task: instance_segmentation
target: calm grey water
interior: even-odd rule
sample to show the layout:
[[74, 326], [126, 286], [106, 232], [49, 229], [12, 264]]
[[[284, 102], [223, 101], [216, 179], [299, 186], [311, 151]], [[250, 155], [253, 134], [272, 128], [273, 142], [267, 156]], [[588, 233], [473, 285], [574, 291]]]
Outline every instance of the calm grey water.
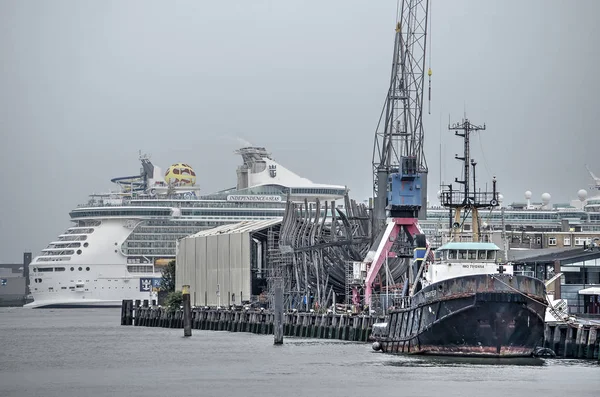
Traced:
[[282, 346], [273, 346], [273, 337], [250, 334], [193, 330], [192, 338], [184, 338], [182, 330], [120, 326], [120, 309], [86, 309], [36, 310], [17, 308], [0, 308], [0, 396], [145, 396], [300, 396], [482, 396], [486, 397], [517, 396], [600, 396], [600, 365], [592, 361], [566, 360], [518, 360], [514, 361], [447, 359], [383, 355], [372, 351], [370, 345], [346, 342], [287, 338]]

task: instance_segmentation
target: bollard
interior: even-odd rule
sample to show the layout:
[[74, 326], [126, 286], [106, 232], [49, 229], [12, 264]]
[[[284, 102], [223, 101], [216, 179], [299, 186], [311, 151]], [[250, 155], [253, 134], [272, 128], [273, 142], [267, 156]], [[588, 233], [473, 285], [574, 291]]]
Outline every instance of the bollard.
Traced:
[[188, 337], [192, 335], [191, 328], [191, 306], [189, 289], [190, 285], [182, 285], [183, 309], [183, 317], [184, 333], [184, 337]]
[[274, 344], [276, 345], [283, 344], [283, 290], [281, 286], [275, 287], [274, 302], [274, 325], [273, 329], [274, 337]]

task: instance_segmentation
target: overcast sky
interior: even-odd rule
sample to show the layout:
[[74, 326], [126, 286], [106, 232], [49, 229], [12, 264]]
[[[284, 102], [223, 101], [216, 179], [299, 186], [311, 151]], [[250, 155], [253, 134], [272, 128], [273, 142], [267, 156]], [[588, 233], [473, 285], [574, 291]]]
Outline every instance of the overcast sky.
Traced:
[[[69, 226], [69, 210], [88, 199], [86, 195], [111, 188], [110, 178], [139, 172], [138, 150], [151, 154], [153, 162], [165, 169], [175, 161], [193, 165], [204, 193], [235, 185], [235, 169], [241, 160], [233, 153], [241, 139], [268, 148], [279, 162], [312, 181], [349, 185], [352, 199], [364, 200], [372, 193], [371, 164], [374, 133], [389, 81], [394, 36], [396, 0], [233, 1], [0, 1], [0, 162], [5, 180], [0, 206], [0, 262], [20, 261], [24, 250], [37, 253]], [[473, 155], [479, 162], [479, 184], [495, 175], [506, 202], [523, 201], [524, 190], [531, 189], [536, 200], [547, 190], [556, 204], [576, 197], [577, 190], [592, 183], [583, 164], [587, 163], [600, 175], [599, 135], [600, 103], [598, 1], [433, 0], [431, 29], [432, 89], [431, 114], [424, 115], [430, 198], [434, 202], [440, 178], [440, 135], [442, 143], [442, 177], [450, 181], [460, 170], [460, 163], [452, 158], [460, 151], [460, 141], [447, 129], [448, 119], [459, 121], [464, 111], [476, 123], [486, 123], [488, 129], [473, 140]]]

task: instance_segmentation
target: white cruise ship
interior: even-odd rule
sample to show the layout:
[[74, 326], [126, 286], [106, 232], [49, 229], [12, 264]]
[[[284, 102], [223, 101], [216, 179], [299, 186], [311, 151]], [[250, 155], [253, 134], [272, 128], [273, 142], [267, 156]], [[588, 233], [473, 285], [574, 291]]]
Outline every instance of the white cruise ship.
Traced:
[[[489, 231], [505, 229], [510, 232], [543, 232], [547, 233], [563, 231], [584, 234], [592, 234], [600, 232], [600, 179], [588, 168], [589, 173], [594, 182], [590, 187], [593, 192], [588, 198], [588, 191], [582, 189], [577, 192], [577, 198], [567, 203], [551, 203], [551, 195], [547, 193], [542, 193], [538, 202], [532, 201], [533, 195], [531, 191], [526, 191], [524, 195], [525, 201], [510, 204], [505, 206], [502, 202], [502, 195], [500, 195], [500, 206], [480, 214], [481, 227]], [[428, 206], [427, 213], [427, 219], [419, 223], [435, 248], [443, 244], [441, 234], [448, 233], [454, 221], [454, 215], [447, 209], [437, 206]], [[473, 223], [469, 212], [462, 216], [462, 225], [466, 231], [470, 231]], [[590, 243], [591, 237], [573, 237], [573, 246], [583, 246], [584, 242]], [[538, 246], [542, 243], [538, 240], [542, 237], [536, 236]], [[571, 245], [569, 236], [567, 245]]]
[[237, 168], [237, 187], [206, 195], [200, 195], [194, 170], [187, 164], [179, 163], [172, 165], [165, 173], [145, 156], [139, 156], [142, 166], [140, 175], [112, 179], [119, 188], [116, 192], [90, 196], [89, 202], [74, 209], [69, 213], [74, 225], [49, 244], [29, 265], [30, 290], [34, 300], [24, 307], [75, 307], [120, 306], [123, 299], [156, 299], [155, 288], [160, 282], [162, 268], [175, 257], [176, 239], [227, 223], [234, 223], [246, 220], [282, 218], [287, 200], [299, 201], [316, 199], [331, 201], [343, 198], [347, 190], [345, 186], [318, 184], [301, 177], [277, 163], [263, 147], [247, 147], [235, 151], [243, 158], [243, 164]]

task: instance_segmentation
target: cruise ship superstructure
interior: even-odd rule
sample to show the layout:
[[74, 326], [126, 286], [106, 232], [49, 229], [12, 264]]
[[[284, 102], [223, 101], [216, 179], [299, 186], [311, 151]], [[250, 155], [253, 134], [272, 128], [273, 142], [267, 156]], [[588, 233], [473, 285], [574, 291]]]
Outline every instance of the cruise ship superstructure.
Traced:
[[123, 299], [155, 299], [155, 292], [160, 283], [162, 268], [175, 257], [176, 240], [204, 229], [212, 228], [223, 224], [251, 220], [282, 218], [287, 200], [298, 201], [319, 199], [329, 201], [342, 199], [347, 191], [345, 186], [313, 183], [277, 163], [263, 147], [246, 147], [235, 151], [242, 157], [243, 163], [237, 170], [237, 187], [202, 196], [196, 183], [196, 175], [192, 167], [184, 163], [173, 164], [165, 173], [145, 156], [140, 156], [142, 167], [139, 175], [111, 179], [120, 188], [115, 192], [90, 196], [89, 202], [74, 209], [69, 213], [74, 225], [49, 244], [30, 264], [30, 288], [34, 301], [25, 307], [77, 307], [120, 306]]

